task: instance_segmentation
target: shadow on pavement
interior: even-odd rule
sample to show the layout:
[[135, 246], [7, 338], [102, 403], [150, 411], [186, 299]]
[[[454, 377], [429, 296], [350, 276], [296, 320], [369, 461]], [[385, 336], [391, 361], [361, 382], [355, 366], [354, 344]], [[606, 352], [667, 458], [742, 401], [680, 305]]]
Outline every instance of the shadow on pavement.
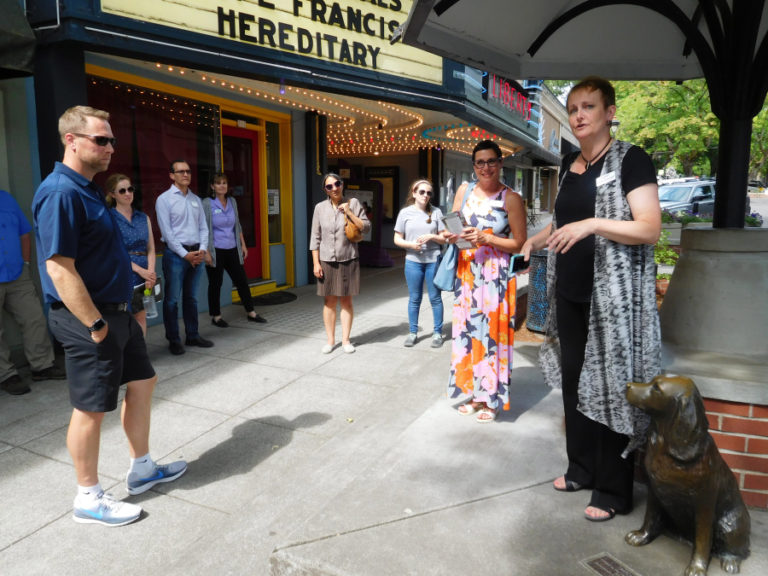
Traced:
[[201, 454], [196, 460], [189, 462], [190, 471], [194, 470], [194, 474], [188, 474], [178, 480], [174, 486], [180, 489], [193, 489], [236, 475], [247, 474], [277, 451], [286, 447], [291, 442], [295, 431], [320, 425], [328, 421], [332, 415], [316, 412], [307, 412], [291, 420], [278, 416], [273, 416], [245, 421], [234, 428], [231, 437]]
[[400, 336], [404, 338], [408, 335], [409, 325], [406, 321], [396, 325], [384, 326], [354, 335], [354, 333], [352, 339], [357, 345], [370, 344], [380, 342], [388, 342]]

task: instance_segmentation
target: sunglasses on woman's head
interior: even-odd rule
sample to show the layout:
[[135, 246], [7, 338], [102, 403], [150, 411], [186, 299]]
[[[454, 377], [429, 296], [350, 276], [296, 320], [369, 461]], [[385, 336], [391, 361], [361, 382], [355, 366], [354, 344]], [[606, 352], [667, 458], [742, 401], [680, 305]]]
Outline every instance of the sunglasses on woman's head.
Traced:
[[325, 189], [329, 191], [334, 190], [332, 189], [338, 188], [342, 186], [342, 182], [340, 181], [335, 181], [337, 182], [327, 184], [325, 185]]
[[419, 190], [416, 192], [420, 195], [425, 195], [429, 197], [431, 197], [433, 193], [431, 190], [421, 189], [423, 190]]
[[117, 190], [117, 193], [122, 195], [126, 193], [127, 192], [134, 193], [135, 189], [133, 186], [130, 186], [126, 188], [121, 188]]

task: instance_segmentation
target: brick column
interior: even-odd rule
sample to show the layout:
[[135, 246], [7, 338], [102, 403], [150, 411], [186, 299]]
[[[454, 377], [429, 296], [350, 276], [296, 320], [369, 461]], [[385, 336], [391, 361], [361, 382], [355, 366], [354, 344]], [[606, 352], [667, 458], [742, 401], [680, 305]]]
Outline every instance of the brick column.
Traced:
[[710, 427], [710, 432], [726, 462], [736, 476], [745, 504], [750, 506], [764, 509], [768, 508], [768, 406], [748, 404], [709, 399], [703, 399]]

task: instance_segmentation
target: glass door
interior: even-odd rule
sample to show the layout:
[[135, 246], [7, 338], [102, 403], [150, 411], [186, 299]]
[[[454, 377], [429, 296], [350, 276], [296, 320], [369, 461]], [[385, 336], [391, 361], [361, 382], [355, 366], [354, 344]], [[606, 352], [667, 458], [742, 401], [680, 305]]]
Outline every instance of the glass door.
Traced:
[[230, 192], [236, 200], [243, 233], [249, 254], [244, 263], [246, 274], [249, 280], [262, 279], [262, 245], [261, 210], [263, 193], [260, 189], [259, 158], [259, 143], [260, 133], [256, 131], [224, 125], [222, 129], [223, 135], [222, 149], [223, 159], [223, 171], [227, 175]]

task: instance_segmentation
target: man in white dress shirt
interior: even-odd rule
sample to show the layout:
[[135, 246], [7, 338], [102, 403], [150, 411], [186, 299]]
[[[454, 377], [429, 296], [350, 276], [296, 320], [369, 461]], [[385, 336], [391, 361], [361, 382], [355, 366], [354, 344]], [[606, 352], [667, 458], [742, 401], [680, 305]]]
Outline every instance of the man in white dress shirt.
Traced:
[[158, 197], [156, 203], [156, 214], [163, 241], [167, 248], [164, 253], [162, 262], [165, 284], [165, 298], [163, 304], [164, 323], [170, 352], [175, 355], [185, 354], [185, 349], [181, 342], [178, 323], [178, 301], [182, 299], [182, 312], [185, 328], [187, 346], [212, 347], [214, 343], [200, 336], [198, 326], [197, 288], [204, 268], [205, 248], [208, 244], [208, 230], [200, 198], [190, 190], [191, 172], [189, 164], [184, 160], [174, 160], [170, 166], [170, 177], [173, 183], [170, 188]]

